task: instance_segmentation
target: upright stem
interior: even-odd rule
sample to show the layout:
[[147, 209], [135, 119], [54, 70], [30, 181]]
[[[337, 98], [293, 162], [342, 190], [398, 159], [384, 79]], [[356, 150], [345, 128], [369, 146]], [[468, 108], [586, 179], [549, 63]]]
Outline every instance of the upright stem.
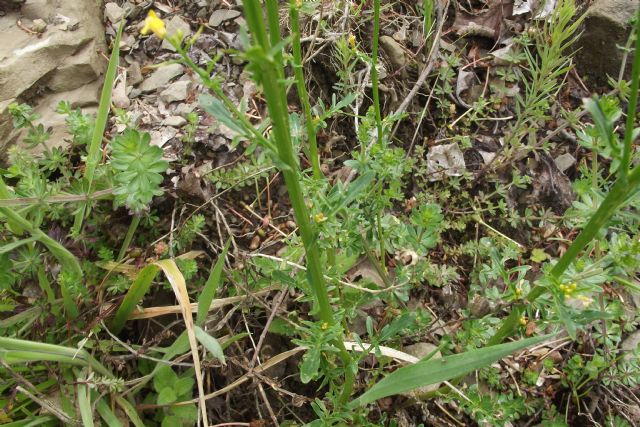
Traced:
[[[275, 0], [267, 0], [267, 12], [270, 25], [270, 35], [267, 34], [262, 15], [262, 11], [259, 0], [245, 0], [245, 17], [255, 42], [263, 51], [255, 54], [256, 78], [262, 85], [272, 123], [272, 130], [279, 159], [282, 164], [280, 168], [283, 175], [302, 241], [305, 249], [308, 281], [314, 295], [319, 319], [330, 327], [335, 324], [334, 318], [323, 273], [324, 267], [321, 261], [321, 251], [317, 244], [317, 234], [312, 225], [300, 182], [300, 169], [291, 139], [284, 85], [281, 78], [284, 74], [283, 62], [276, 60], [277, 55], [269, 56], [272, 52], [273, 45], [280, 42], [279, 28], [274, 23], [277, 12], [277, 4]], [[340, 398], [341, 402], [346, 402], [352, 392], [353, 372], [351, 368], [351, 358], [341, 339], [335, 339], [334, 344], [339, 350], [340, 357], [345, 368], [345, 380]]]
[[632, 70], [632, 80], [630, 97], [627, 110], [627, 116], [624, 141], [623, 150], [620, 168], [623, 175], [620, 176], [626, 177], [629, 171], [632, 149], [633, 130], [635, 125], [636, 115], [636, 108], [638, 100], [638, 95], [640, 80], [638, 77], [640, 73], [640, 10], [639, 8], [636, 18], [635, 34], [636, 38], [636, 46]]
[[139, 225], [141, 218], [140, 214], [135, 214], [133, 217], [122, 245], [117, 258], [116, 261], [119, 262], [123, 259], [135, 233]]
[[314, 178], [319, 179], [323, 176], [320, 167], [315, 126], [312, 114], [308, 95], [305, 84], [303, 69], [300, 36], [301, 38], [299, 15], [299, 7], [296, 0], [291, 0], [290, 11], [291, 30], [294, 74], [296, 82], [296, 86], [299, 98], [304, 111], [306, 131], [309, 145], [309, 156]]
[[374, 109], [376, 121], [377, 135], [378, 141], [382, 146], [383, 142], [382, 125], [381, 110], [379, 96], [379, 78], [377, 69], [379, 46], [380, 18], [380, 0], [374, 0], [374, 12], [372, 50], [372, 60], [371, 58], [372, 68], [371, 72], [372, 80], [372, 90]]

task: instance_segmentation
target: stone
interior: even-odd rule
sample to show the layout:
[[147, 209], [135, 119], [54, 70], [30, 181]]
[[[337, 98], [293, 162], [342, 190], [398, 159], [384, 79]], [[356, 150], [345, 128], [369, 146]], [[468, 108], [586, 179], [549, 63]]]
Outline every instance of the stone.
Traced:
[[[577, 68], [580, 73], [589, 77], [598, 84], [607, 84], [607, 76], [617, 79], [618, 77], [624, 54], [617, 46], [625, 46], [631, 30], [630, 21], [640, 6], [640, 0], [595, 0], [587, 10], [584, 25], [584, 29], [576, 45], [577, 51], [575, 56]], [[626, 63], [625, 76], [629, 79], [634, 55], [629, 55]]]
[[42, 19], [35, 19], [32, 24], [31, 26], [31, 30], [37, 33], [43, 33], [46, 31], [47, 27], [47, 22]]
[[187, 123], [187, 121], [184, 117], [178, 116], [170, 116], [165, 119], [161, 124], [165, 126], [180, 127]]
[[135, 62], [128, 67], [127, 71], [128, 83], [131, 85], [136, 85], [140, 83], [144, 80], [139, 63]]
[[146, 79], [142, 83], [140, 86], [141, 92], [151, 92], [167, 84], [176, 77], [183, 74], [184, 70], [183, 66], [179, 64], [169, 64], [158, 68]]
[[238, 17], [242, 14], [240, 11], [229, 9], [219, 9], [214, 11], [211, 15], [209, 19], [209, 25], [213, 27], [218, 27], [224, 22]]
[[557, 167], [559, 171], [564, 173], [567, 170], [576, 163], [576, 160], [572, 155], [568, 153], [564, 153], [556, 158], [554, 160]]
[[[427, 356], [436, 351], [432, 358], [437, 359], [441, 358], [442, 356], [439, 350], [437, 350], [437, 346], [430, 343], [421, 342], [405, 347], [403, 351], [419, 359], [422, 359]], [[429, 394], [433, 393], [439, 389], [442, 383], [434, 383], [402, 394], [408, 397], [420, 400], [427, 399]]]
[[[27, 102], [38, 111], [44, 105], [51, 106], [50, 99], [59, 99], [58, 95], [78, 90], [76, 102], [80, 105], [96, 106], [97, 100], [96, 91], [81, 89], [96, 81], [104, 72], [107, 62], [98, 52], [108, 52], [104, 40], [104, 28], [102, 22], [102, 10], [98, 1], [58, 0], [54, 1], [36, 0], [24, 3], [19, 12], [9, 12], [4, 16], [0, 16], [0, 32], [3, 36], [3, 42], [0, 46], [0, 117], [10, 102]], [[10, 142], [17, 140], [17, 135], [13, 130], [11, 120], [0, 120], [0, 157]], [[41, 25], [42, 17], [47, 17], [48, 25], [45, 33], [39, 37], [22, 30], [16, 23], [21, 19]], [[55, 126], [61, 126], [66, 131], [66, 125], [55, 118], [56, 113], [48, 115], [42, 114], [41, 122], [46, 128], [53, 127], [54, 135], [58, 130]]]
[[119, 22], [125, 17], [126, 11], [122, 8], [115, 2], [110, 2], [105, 4], [105, 8], [104, 13], [105, 17], [113, 24], [115, 24]]
[[165, 90], [161, 92], [160, 97], [163, 102], [168, 103], [185, 100], [188, 96], [188, 92], [190, 87], [191, 82], [187, 80], [183, 80], [170, 84]]
[[623, 340], [620, 346], [621, 350], [626, 353], [624, 357], [627, 360], [631, 359], [633, 356], [631, 353], [637, 349], [640, 344], [640, 330], [637, 330], [629, 335], [627, 338]]
[[380, 45], [386, 54], [389, 58], [389, 60], [395, 69], [399, 69], [405, 67], [408, 63], [408, 59], [405, 53], [403, 46], [390, 36], [384, 35], [380, 37]]
[[[167, 32], [168, 38], [180, 33], [182, 34], [182, 40], [190, 35], [191, 35], [191, 29], [189, 24], [180, 17], [176, 15], [168, 21], [166, 25]], [[162, 43], [161, 47], [171, 51], [175, 51], [175, 48], [165, 39]]]

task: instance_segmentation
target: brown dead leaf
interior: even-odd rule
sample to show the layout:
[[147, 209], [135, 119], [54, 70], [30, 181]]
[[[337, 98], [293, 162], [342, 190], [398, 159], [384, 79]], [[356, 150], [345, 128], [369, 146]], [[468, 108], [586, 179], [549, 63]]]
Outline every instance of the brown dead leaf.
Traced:
[[503, 34], [504, 20], [510, 18], [513, 13], [513, 0], [498, 0], [491, 3], [487, 10], [479, 14], [471, 14], [462, 10], [457, 11], [454, 23], [452, 27], [455, 33], [461, 36], [477, 36], [486, 37], [495, 40], [499, 40], [501, 35]]

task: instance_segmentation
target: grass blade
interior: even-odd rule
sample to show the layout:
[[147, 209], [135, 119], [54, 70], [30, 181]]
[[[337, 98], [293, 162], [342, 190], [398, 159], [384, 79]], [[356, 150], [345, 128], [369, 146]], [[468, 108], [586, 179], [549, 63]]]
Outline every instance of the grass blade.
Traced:
[[78, 405], [82, 421], [84, 427], [92, 427], [94, 426], [90, 395], [89, 390], [86, 384], [80, 383], [77, 386], [77, 397]]
[[182, 313], [192, 354], [197, 385], [198, 389], [199, 403], [203, 424], [208, 426], [208, 420], [202, 374], [198, 349], [198, 345], [194, 330], [194, 325], [191, 307], [184, 277], [173, 260], [167, 259], [159, 261], [153, 264], [162, 269], [165, 275], [169, 281], [179, 303], [182, 309]]
[[[91, 194], [91, 189], [96, 168], [101, 158], [101, 145], [103, 139], [111, 104], [111, 100], [113, 85], [116, 75], [119, 62], [119, 49], [121, 37], [125, 22], [123, 19], [116, 36], [106, 72], [99, 105], [90, 145], [87, 152], [86, 166], [84, 176], [84, 183], [86, 194]], [[79, 234], [84, 218], [88, 212], [88, 204], [83, 204], [76, 215], [73, 228], [74, 232]]]
[[[98, 413], [104, 422], [108, 427], [123, 427], [123, 425], [112, 410], [111, 410], [110, 406], [106, 403], [104, 398], [100, 398], [96, 404], [96, 409]], [[93, 391], [92, 396], [94, 399], [98, 397], [97, 393]]]
[[140, 302], [149, 289], [153, 280], [157, 274], [159, 269], [156, 265], [148, 265], [138, 273], [138, 275], [128, 291], [125, 297], [117, 311], [111, 325], [111, 330], [116, 334], [120, 332], [129, 316]]
[[196, 325], [194, 328], [195, 335], [199, 342], [216, 358], [226, 365], [225, 359], [222, 348], [219, 342], [200, 327]]
[[437, 359], [431, 359], [398, 369], [377, 383], [369, 390], [349, 404], [350, 408], [365, 405], [379, 399], [415, 389], [424, 386], [452, 379], [489, 365], [503, 358], [516, 351], [548, 339], [556, 334], [551, 334], [499, 345], [487, 347]]
[[196, 325], [201, 327], [206, 320], [209, 308], [210, 307], [220, 283], [221, 276], [224, 263], [231, 240], [228, 240], [223, 250], [211, 271], [208, 279], [198, 299], [198, 308], [196, 321]]

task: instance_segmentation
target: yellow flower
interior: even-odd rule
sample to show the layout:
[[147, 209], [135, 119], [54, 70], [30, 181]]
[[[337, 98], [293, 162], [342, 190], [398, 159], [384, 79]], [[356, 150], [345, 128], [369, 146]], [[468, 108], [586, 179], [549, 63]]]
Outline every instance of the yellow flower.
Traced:
[[323, 222], [327, 220], [326, 216], [322, 213], [319, 213], [315, 215], [314, 218], [317, 223], [319, 223]]
[[527, 324], [527, 320], [525, 316], [521, 316], [519, 320], [520, 325], [522, 326], [526, 326]]
[[355, 48], [356, 44], [356, 37], [352, 34], [350, 34], [348, 38], [348, 42], [351, 47], [354, 48]]
[[144, 22], [144, 27], [140, 30], [141, 34], [145, 35], [149, 33], [149, 32], [153, 32], [158, 38], [162, 39], [166, 36], [167, 32], [164, 21], [157, 16], [153, 10], [149, 10], [148, 15]]

